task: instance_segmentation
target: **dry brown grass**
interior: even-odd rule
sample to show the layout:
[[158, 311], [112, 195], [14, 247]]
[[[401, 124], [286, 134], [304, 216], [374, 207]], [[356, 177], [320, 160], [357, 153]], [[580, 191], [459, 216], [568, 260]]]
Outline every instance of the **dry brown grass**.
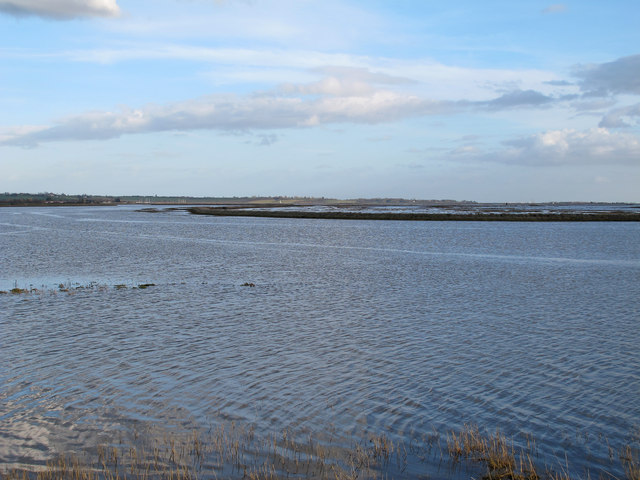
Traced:
[[[287, 429], [261, 438], [256, 435], [253, 427], [241, 427], [232, 422], [213, 429], [204, 438], [197, 432], [139, 439], [139, 445], [104, 445], [81, 458], [71, 455], [61, 457], [39, 469], [27, 470], [0, 470], [0, 480], [188, 480], [230, 478], [246, 478], [252, 480], [271, 480], [283, 478], [306, 478], [340, 480], [373, 479], [416, 476], [416, 466], [440, 464], [437, 478], [466, 478], [461, 472], [473, 472], [469, 477], [487, 480], [572, 480], [568, 465], [552, 472], [536, 455], [535, 441], [527, 439], [525, 448], [516, 448], [513, 442], [500, 432], [484, 433], [475, 425], [466, 425], [458, 432], [452, 431], [446, 437], [446, 447], [429, 456], [435, 444], [442, 444], [439, 436], [432, 436], [420, 446], [394, 442], [386, 434], [371, 434], [358, 442], [347, 445], [315, 440], [311, 434], [297, 436]], [[633, 443], [620, 450], [618, 457], [627, 480], [640, 480], [640, 466], [637, 443]], [[407, 473], [409, 454], [412, 458], [411, 471]], [[606, 473], [597, 478], [617, 478]]]
[[[533, 460], [533, 453], [535, 449], [535, 443], [528, 439], [526, 449], [516, 449], [513, 443], [497, 430], [494, 434], [482, 434], [476, 425], [466, 425], [459, 433], [451, 432], [447, 439], [447, 453], [453, 462], [467, 461], [484, 466], [486, 470], [482, 478], [493, 480], [538, 480], [542, 478]], [[545, 478], [552, 478], [553, 472], [546, 471]]]
[[620, 453], [620, 460], [623, 466], [626, 475], [628, 480], [640, 480], [640, 455], [638, 449], [634, 449], [631, 445], [627, 445], [623, 447]]

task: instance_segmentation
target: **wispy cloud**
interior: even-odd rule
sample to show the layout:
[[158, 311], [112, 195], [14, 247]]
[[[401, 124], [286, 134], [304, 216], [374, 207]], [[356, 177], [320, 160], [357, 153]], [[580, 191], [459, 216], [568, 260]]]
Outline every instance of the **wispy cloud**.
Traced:
[[601, 97], [597, 98], [581, 98], [571, 103], [571, 107], [577, 112], [598, 115], [602, 115], [603, 110], [610, 108], [616, 104], [616, 100], [611, 97]]
[[270, 134], [266, 135], [261, 135], [259, 136], [260, 140], [258, 141], [257, 145], [262, 146], [270, 146], [277, 142], [279, 138], [278, 135], [274, 134]]
[[[310, 50], [284, 49], [271, 48], [205, 47], [180, 44], [165, 43], [153, 44], [139, 42], [108, 48], [104, 48], [69, 50], [57, 53], [55, 57], [74, 62], [82, 62], [104, 64], [112, 64], [137, 60], [175, 60], [232, 66], [236, 69], [242, 67], [269, 67], [305, 69], [311, 71], [330, 65], [335, 65], [350, 68], [368, 68], [368, 57], [339, 53], [328, 53]], [[21, 50], [20, 55], [27, 58], [29, 53]]]
[[[312, 127], [334, 124], [376, 124], [432, 115], [453, 114], [471, 110], [489, 110], [493, 111], [540, 107], [558, 100], [533, 90], [514, 90], [489, 101], [451, 100], [434, 100], [408, 92], [392, 90], [386, 87], [410, 84], [408, 79], [371, 71], [363, 68], [343, 67], [322, 67], [315, 71], [335, 74], [310, 83], [294, 84], [283, 84], [274, 89], [247, 95], [221, 94], [205, 96], [164, 105], [150, 104], [138, 108], [122, 107], [118, 110], [89, 112], [70, 116], [45, 127], [16, 128], [0, 133], [0, 145], [34, 147], [43, 142], [85, 140], [104, 140], [126, 135], [170, 131], [215, 130], [230, 132]], [[261, 144], [270, 144], [278, 138], [265, 136]]]
[[549, 6], [542, 10], [542, 13], [547, 14], [553, 14], [562, 13], [568, 10], [567, 6], [564, 4], [553, 4]]
[[380, 72], [374, 72], [367, 68], [343, 66], [324, 66], [313, 69], [314, 71], [322, 74], [339, 77], [346, 77], [363, 82], [366, 82], [381, 85], [390, 85], [413, 84], [417, 82], [412, 79]]
[[372, 71], [366, 68], [360, 67], [338, 66], [325, 66], [311, 69], [310, 73], [317, 73], [328, 75], [316, 82], [305, 84], [284, 83], [278, 88], [282, 93], [308, 95], [354, 96], [369, 95], [381, 86], [412, 84], [417, 83], [410, 79]]
[[121, 12], [116, 0], [49, 0], [45, 1], [41, 0], [0, 0], [0, 12], [16, 16], [36, 16], [59, 20], [64, 20], [81, 17], [114, 17], [119, 16]]
[[[361, 93], [364, 88], [381, 86], [443, 101], [489, 101], [498, 93], [504, 95], [519, 91], [538, 91], [543, 95], [548, 95], [555, 89], [544, 83], [556, 76], [549, 71], [510, 69], [485, 69], [456, 67], [425, 59], [412, 60], [302, 49], [215, 47], [168, 43], [122, 42], [108, 47], [66, 50], [53, 52], [34, 51], [25, 49], [0, 49], [0, 59], [30, 59], [36, 61], [49, 60], [100, 64], [109, 66], [134, 61], [151, 61], [160, 63], [166, 60], [189, 62], [189, 69], [197, 65], [198, 75], [209, 80], [216, 88], [228, 84], [233, 90], [242, 84], [264, 84], [266, 89], [278, 85], [290, 93], [309, 94], [342, 90], [343, 94]], [[530, 103], [536, 99], [506, 98], [501, 101]], [[318, 82], [307, 82], [318, 77]]]
[[521, 107], [536, 107], [553, 102], [554, 99], [539, 92], [532, 90], [515, 90], [490, 101], [480, 103], [490, 109], [498, 110]]

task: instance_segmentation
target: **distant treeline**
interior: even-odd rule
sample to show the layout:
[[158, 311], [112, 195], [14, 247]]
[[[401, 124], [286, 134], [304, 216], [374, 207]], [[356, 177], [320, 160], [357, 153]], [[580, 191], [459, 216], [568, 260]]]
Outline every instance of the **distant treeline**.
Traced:
[[220, 205], [315, 205], [420, 205], [433, 205], [438, 204], [447, 205], [477, 203], [472, 201], [438, 200], [422, 200], [395, 198], [352, 199], [343, 200], [321, 197], [301, 197], [279, 196], [266, 197], [262, 196], [240, 197], [203, 197], [181, 196], [145, 196], [139, 195], [125, 196], [91, 195], [84, 194], [72, 195], [45, 192], [39, 193], [6, 193], [0, 193], [0, 206], [76, 205], [144, 204], [160, 205], [167, 204], [178, 205], [197, 204]]
[[[287, 206], [308, 206], [312, 205], [345, 207], [362, 206], [426, 206], [459, 207], [463, 208], [469, 205], [478, 206], [499, 204], [483, 204], [475, 201], [443, 199], [364, 198], [342, 199], [319, 197], [282, 196], [220, 197], [126, 195], [122, 196], [81, 194], [73, 195], [46, 192], [36, 193], [6, 193], [0, 193], [0, 206], [48, 206], [81, 205], [107, 205], [130, 204], [161, 205], [227, 205], [268, 207]], [[528, 204], [508, 203], [512, 206], [525, 205], [571, 205], [586, 204], [595, 202], [552, 202], [541, 204]], [[603, 201], [594, 204], [607, 205]]]
[[88, 195], [84, 194], [80, 195], [72, 195], [48, 193], [39, 193], [35, 194], [29, 193], [0, 193], [0, 205], [24, 206], [33, 205], [67, 205], [90, 204], [107, 204], [120, 202], [119, 198], [115, 197]]

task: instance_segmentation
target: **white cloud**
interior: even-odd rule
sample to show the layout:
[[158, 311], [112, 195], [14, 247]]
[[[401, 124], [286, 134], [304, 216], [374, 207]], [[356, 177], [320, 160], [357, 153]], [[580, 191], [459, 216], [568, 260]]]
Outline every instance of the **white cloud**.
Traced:
[[314, 82], [299, 84], [283, 84], [274, 89], [243, 96], [228, 94], [211, 95], [165, 105], [151, 104], [138, 108], [124, 107], [117, 111], [100, 111], [74, 115], [60, 120], [49, 126], [31, 130], [14, 129], [0, 134], [0, 145], [33, 147], [43, 142], [110, 139], [130, 134], [173, 131], [209, 130], [240, 131], [311, 127], [338, 123], [373, 124], [404, 120], [408, 118], [486, 109], [494, 111], [526, 107], [541, 107], [556, 100], [535, 90], [515, 90], [489, 101], [452, 100], [434, 100], [412, 92], [416, 83], [406, 77], [361, 67], [337, 65], [307, 69], [310, 75], [316, 73], [331, 74]]
[[598, 165], [602, 166], [621, 165], [632, 165], [640, 167], [640, 139], [637, 135], [626, 133], [612, 132], [605, 128], [593, 128], [585, 130], [565, 129], [548, 131], [504, 141], [501, 148], [490, 151], [481, 146], [465, 143], [448, 152], [446, 159], [459, 162], [492, 162], [508, 164], [545, 167], [554, 166], [577, 166]]
[[72, 140], [93, 140], [114, 138], [128, 134], [205, 129], [227, 131], [241, 131], [307, 127], [339, 123], [380, 123], [412, 117], [445, 112], [452, 107], [446, 103], [426, 100], [416, 96], [369, 88], [347, 95], [340, 89], [333, 95], [313, 96], [309, 98], [267, 94], [242, 97], [234, 95], [215, 95], [167, 105], [148, 105], [138, 109], [124, 108], [115, 112], [93, 112], [72, 116], [61, 120], [52, 126], [29, 130], [14, 129], [0, 134], [0, 145], [35, 146], [42, 142]]
[[0, 0], [0, 12], [6, 13], [17, 16], [37, 16], [55, 19], [68, 19], [80, 17], [112, 17], [119, 16], [121, 12], [116, 0]]
[[547, 165], [626, 164], [640, 165], [640, 138], [632, 134], [611, 132], [605, 128], [593, 128], [588, 130], [580, 131], [572, 129], [554, 130], [505, 142], [506, 149], [484, 157], [488, 159], [513, 164]]

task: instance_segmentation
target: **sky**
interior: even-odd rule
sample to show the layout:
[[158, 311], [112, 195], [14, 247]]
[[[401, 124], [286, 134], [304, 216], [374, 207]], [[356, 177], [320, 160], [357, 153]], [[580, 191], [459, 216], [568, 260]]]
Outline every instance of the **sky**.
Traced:
[[111, 195], [252, 196], [307, 196], [341, 198], [391, 197], [509, 202], [581, 201], [640, 202], [640, 3], [636, 0], [579, 0], [560, 2], [525, 0], [161, 0], [0, 0], [0, 191]]

